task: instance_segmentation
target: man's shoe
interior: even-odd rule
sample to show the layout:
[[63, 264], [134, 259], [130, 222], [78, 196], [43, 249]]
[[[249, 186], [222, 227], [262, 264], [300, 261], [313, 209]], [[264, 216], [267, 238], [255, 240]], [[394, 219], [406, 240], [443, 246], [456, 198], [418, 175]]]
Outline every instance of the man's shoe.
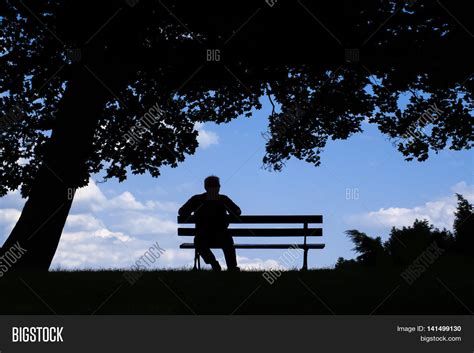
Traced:
[[235, 267], [228, 268], [227, 271], [232, 272], [239, 272], [241, 271], [239, 267], [235, 266]]
[[211, 264], [212, 268], [212, 270], [216, 272], [220, 272], [222, 270], [220, 265], [218, 261], [216, 261]]

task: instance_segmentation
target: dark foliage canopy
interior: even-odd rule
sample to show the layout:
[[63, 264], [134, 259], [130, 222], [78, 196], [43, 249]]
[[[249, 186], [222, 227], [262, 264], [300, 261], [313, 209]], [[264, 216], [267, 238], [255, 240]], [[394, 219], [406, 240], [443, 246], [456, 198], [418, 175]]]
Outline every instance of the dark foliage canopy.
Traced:
[[[3, 116], [0, 145], [0, 195], [19, 187], [26, 196], [45, 153], [50, 133], [55, 127], [58, 107], [65, 90], [79, 72], [92, 75], [111, 95], [102, 107], [90, 157], [87, 161], [88, 173], [104, 172], [105, 178], [116, 177], [124, 181], [128, 172], [158, 176], [163, 166], [175, 166], [197, 148], [195, 124], [201, 122], [227, 123], [241, 114], [250, 117], [254, 109], [260, 109], [265, 98], [277, 107], [270, 116], [264, 164], [271, 169], [280, 170], [288, 158], [294, 157], [318, 165], [328, 139], [345, 139], [362, 131], [361, 123], [365, 120], [376, 125], [407, 159], [425, 160], [429, 154], [447, 148], [459, 150], [472, 147], [473, 77], [469, 48], [473, 43], [469, 3], [388, 0], [360, 1], [234, 1], [111, 1], [7, 0], [0, 3], [0, 116]], [[156, 123], [142, 130], [140, 138], [133, 145], [124, 138], [150, 108], [157, 105], [165, 112]], [[398, 106], [399, 98], [409, 96], [408, 106]], [[76, 186], [86, 185], [88, 176], [83, 175]]]

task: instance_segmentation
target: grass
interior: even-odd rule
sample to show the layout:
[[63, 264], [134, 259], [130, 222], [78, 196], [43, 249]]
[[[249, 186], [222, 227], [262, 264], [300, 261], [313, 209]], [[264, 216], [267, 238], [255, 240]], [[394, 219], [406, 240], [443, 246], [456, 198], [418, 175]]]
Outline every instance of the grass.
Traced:
[[144, 271], [133, 285], [124, 278], [124, 272], [117, 270], [91, 271], [57, 271], [46, 273], [10, 273], [0, 279], [0, 314], [323, 314], [471, 314], [474, 309], [474, 282], [472, 274], [472, 260], [468, 267], [465, 262], [440, 261], [409, 286], [400, 276], [400, 270], [355, 268], [340, 270], [326, 269], [303, 272], [295, 271], [282, 272], [273, 284], [268, 283], [259, 271], [236, 273], [215, 273], [208, 271]]

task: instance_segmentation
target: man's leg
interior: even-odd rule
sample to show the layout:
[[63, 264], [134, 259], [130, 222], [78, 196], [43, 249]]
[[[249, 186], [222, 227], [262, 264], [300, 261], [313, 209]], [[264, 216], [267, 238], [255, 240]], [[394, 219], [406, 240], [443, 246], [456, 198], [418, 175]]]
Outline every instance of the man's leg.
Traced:
[[234, 270], [238, 269], [237, 264], [236, 256], [236, 252], [234, 247], [234, 243], [231, 235], [226, 233], [222, 235], [221, 239], [221, 243], [222, 249], [224, 253], [225, 258], [227, 267], [230, 270]]
[[210, 246], [211, 240], [204, 236], [197, 236], [194, 238], [194, 242], [196, 249], [201, 257], [202, 257], [205, 263], [211, 265], [213, 269], [218, 271], [220, 270], [220, 266], [210, 248]]

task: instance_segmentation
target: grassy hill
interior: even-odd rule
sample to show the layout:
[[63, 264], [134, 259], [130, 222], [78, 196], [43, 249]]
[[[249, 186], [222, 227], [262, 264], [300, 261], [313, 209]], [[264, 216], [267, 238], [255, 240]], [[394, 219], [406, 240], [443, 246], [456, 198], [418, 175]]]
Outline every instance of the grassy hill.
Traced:
[[339, 270], [312, 270], [305, 272], [293, 271], [283, 272], [272, 285], [263, 278], [263, 272], [222, 273], [183, 271], [144, 271], [134, 284], [127, 282], [122, 271], [61, 271], [46, 273], [11, 273], [0, 279], [0, 314], [224, 314], [421, 314], [471, 314], [474, 309], [474, 280], [472, 274], [472, 260], [468, 267], [466, 262], [440, 261], [409, 286], [400, 276], [400, 270], [358, 268]]

